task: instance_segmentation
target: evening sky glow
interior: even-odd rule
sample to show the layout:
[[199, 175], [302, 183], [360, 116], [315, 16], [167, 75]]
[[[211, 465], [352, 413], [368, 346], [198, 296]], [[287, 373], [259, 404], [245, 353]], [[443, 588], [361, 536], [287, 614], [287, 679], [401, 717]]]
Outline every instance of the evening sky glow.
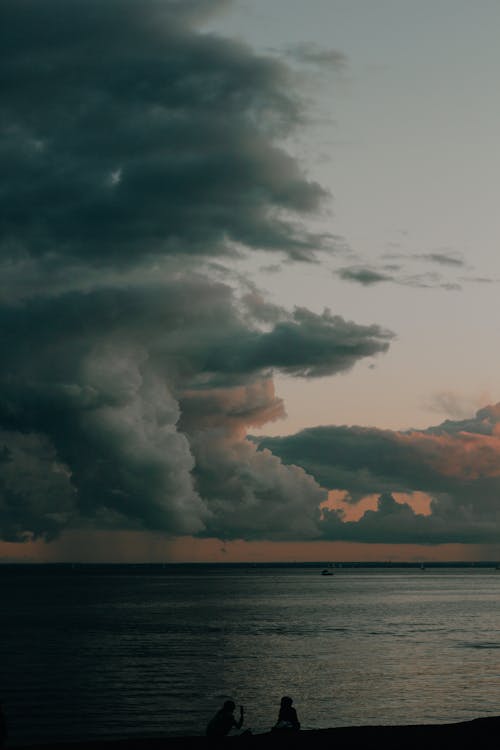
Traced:
[[306, 5], [295, 0], [6, 0], [0, 12], [0, 32], [6, 72], [1, 149], [5, 181], [1, 252], [0, 332], [5, 360], [0, 380], [0, 556], [6, 560], [419, 560], [500, 558], [500, 410], [498, 314], [500, 220], [495, 202], [500, 160], [497, 144], [500, 116], [497, 88], [499, 7], [497, 3], [312, 0]]

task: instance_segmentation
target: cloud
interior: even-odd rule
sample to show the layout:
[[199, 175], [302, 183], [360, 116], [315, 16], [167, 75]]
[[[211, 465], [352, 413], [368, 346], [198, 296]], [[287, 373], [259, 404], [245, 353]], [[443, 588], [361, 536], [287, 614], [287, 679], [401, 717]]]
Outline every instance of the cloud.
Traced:
[[0, 525], [2, 540], [9, 541], [25, 540], [31, 535], [44, 535], [48, 540], [56, 536], [60, 528], [68, 522], [75, 510], [75, 490], [70, 481], [67, 469], [61, 461], [50, 442], [45, 436], [12, 432], [2, 429], [0, 433]]
[[[154, 529], [177, 534], [234, 534], [284, 536], [299, 529], [307, 536], [325, 491], [300, 468], [284, 466], [276, 456], [259, 453], [246, 438], [247, 428], [283, 416], [282, 401], [274, 398], [271, 377], [274, 369], [305, 378], [336, 373], [353, 366], [357, 360], [386, 350], [391, 336], [376, 326], [358, 326], [326, 312], [321, 316], [302, 309], [292, 312], [269, 306], [278, 321], [262, 327], [262, 311], [259, 298], [238, 297], [230, 286], [191, 274], [142, 287], [97, 289], [89, 292], [70, 292], [0, 308], [0, 342], [5, 358], [0, 378], [0, 423], [11, 436], [29, 435], [47, 445], [57, 463], [64, 467], [65, 485], [71, 498], [71, 512], [60, 517], [59, 527], [93, 523], [99, 526]], [[31, 510], [20, 533], [53, 534], [57, 523], [44, 505], [34, 526]], [[236, 510], [246, 497], [249, 503], [246, 512]], [[57, 487], [62, 483], [59, 474], [50, 474]], [[11, 450], [11, 442], [5, 438], [5, 450]]]
[[[458, 291], [462, 289], [462, 283], [472, 282], [481, 283], [493, 283], [492, 279], [479, 276], [454, 276], [454, 272], [465, 269], [467, 265], [460, 252], [444, 249], [426, 253], [418, 253], [386, 252], [382, 254], [380, 263], [362, 263], [341, 267], [334, 271], [334, 274], [343, 280], [359, 284], [366, 287], [387, 283], [414, 288], [429, 288], [443, 289], [447, 291]], [[418, 270], [423, 263], [434, 266], [433, 270]], [[398, 243], [388, 242], [394, 248], [398, 247]], [[435, 270], [436, 266], [442, 267], [440, 273]]]
[[325, 48], [314, 43], [301, 43], [287, 47], [285, 52], [288, 57], [300, 63], [337, 70], [341, 70], [345, 68], [347, 64], [347, 57], [341, 52], [332, 48]]
[[489, 277], [470, 276], [468, 277], [461, 277], [460, 281], [466, 282], [470, 282], [484, 284], [489, 284], [498, 283], [498, 279], [494, 279]]
[[203, 361], [197, 365], [209, 372], [227, 373], [228, 376], [276, 369], [293, 376], [318, 377], [336, 374], [351, 369], [360, 358], [373, 356], [386, 351], [394, 334], [375, 325], [362, 326], [333, 315], [326, 309], [320, 316], [304, 308], [296, 308], [291, 315], [284, 310], [270, 305], [257, 310], [261, 320], [264, 313], [270, 321], [272, 311], [280, 318], [269, 331], [251, 329], [235, 331], [231, 327], [225, 335], [224, 327], [206, 336], [205, 341], [208, 345], [203, 350]]
[[315, 478], [248, 440], [248, 429], [285, 416], [284, 404], [274, 393], [273, 373], [309, 378], [334, 375], [387, 350], [394, 334], [376, 325], [359, 325], [327, 310], [319, 314], [300, 307], [290, 311], [266, 300], [259, 290], [221, 265], [229, 254], [268, 250], [271, 261], [309, 260], [337, 238], [310, 233], [306, 220], [320, 209], [328, 192], [306, 177], [298, 162], [283, 149], [283, 139], [306, 120], [288, 66], [272, 58], [256, 55], [249, 47], [202, 31], [204, 20], [226, 4], [209, 0], [5, 0], [0, 9], [0, 41], [5, 57], [0, 141], [3, 169], [0, 317], [0, 539], [53, 538], [63, 529], [153, 530], [168, 535], [229, 538], [310, 539], [320, 536], [321, 506], [328, 494]]
[[344, 280], [356, 282], [364, 286], [369, 286], [383, 282], [391, 281], [395, 280], [390, 275], [364, 267], [346, 267], [338, 270], [337, 275]]
[[[326, 538], [365, 541], [381, 541], [427, 543], [464, 542], [479, 543], [494, 542], [498, 537], [498, 499], [500, 491], [500, 404], [480, 409], [473, 418], [455, 421], [449, 420], [429, 429], [404, 432], [358, 427], [315, 427], [287, 437], [257, 439], [259, 446], [281, 457], [283, 462], [301, 466], [325, 488], [346, 491], [354, 502], [369, 495], [380, 494], [379, 510], [367, 512], [359, 521], [345, 523], [337, 510], [325, 510], [322, 532]], [[425, 492], [432, 498], [430, 515], [422, 516], [387, 499], [391, 493], [412, 493]]]
[[389, 264], [384, 264], [380, 270], [373, 267], [358, 265], [345, 267], [341, 268], [334, 272], [340, 279], [352, 282], [357, 283], [363, 286], [372, 286], [377, 284], [389, 282], [397, 285], [418, 288], [438, 288], [450, 291], [461, 290], [460, 284], [456, 282], [443, 280], [441, 274], [431, 273], [410, 274], [404, 273], [399, 273], [400, 266]]
[[384, 493], [379, 496], [376, 510], [367, 510], [357, 522], [341, 520], [338, 513], [326, 510], [324, 514], [323, 531], [325, 538], [338, 539], [345, 541], [361, 541], [367, 543], [394, 543], [396, 539], [399, 544], [411, 543], [427, 544], [435, 540], [431, 528], [430, 517], [415, 513], [408, 503], [398, 503], [390, 493]]
[[259, 451], [253, 443], [244, 439], [249, 426], [259, 426], [284, 415], [283, 402], [275, 397], [272, 380], [262, 379], [252, 384], [233, 389], [186, 392], [182, 398], [182, 418], [180, 426], [189, 436], [190, 444], [196, 459], [194, 474], [198, 488], [204, 497], [210, 498], [211, 517], [206, 524], [205, 535], [229, 539], [238, 538], [297, 539], [317, 538], [319, 534], [320, 504], [326, 500], [326, 491], [300, 467], [285, 465], [268, 450]]
[[[384, 253], [384, 258], [401, 259], [420, 262], [422, 261], [443, 266], [453, 267], [457, 269], [466, 267], [466, 263], [463, 258], [461, 252], [443, 249], [425, 253], [414, 253], [408, 254], [400, 252], [390, 252]], [[400, 243], [388, 242], [388, 246], [395, 248], [401, 247]]]
[[446, 252], [433, 252], [429, 253], [417, 254], [413, 256], [418, 259], [427, 260], [440, 265], [456, 267], [464, 267], [466, 264], [460, 255], [456, 253]]
[[299, 219], [318, 210], [328, 193], [318, 184], [306, 178], [297, 163], [277, 142], [304, 119], [286, 67], [275, 59], [256, 55], [245, 45], [198, 31], [193, 24], [222, 4], [214, 2], [172, 2], [124, 0], [45, 0], [5, 0], [0, 11], [0, 43], [3, 49], [5, 85], [2, 97], [2, 135], [0, 146], [3, 168], [2, 255], [11, 261], [25, 257], [56, 265], [61, 259], [100, 267], [132, 264], [159, 256], [226, 254], [238, 244], [253, 248], [282, 251], [285, 256], [307, 260], [328, 243], [328, 237], [310, 233]]
[[432, 395], [425, 405], [428, 410], [434, 412], [439, 413], [456, 420], [462, 420], [466, 418], [478, 408], [482, 404], [487, 403], [490, 399], [484, 392], [475, 397], [468, 396], [451, 391], [442, 391]]

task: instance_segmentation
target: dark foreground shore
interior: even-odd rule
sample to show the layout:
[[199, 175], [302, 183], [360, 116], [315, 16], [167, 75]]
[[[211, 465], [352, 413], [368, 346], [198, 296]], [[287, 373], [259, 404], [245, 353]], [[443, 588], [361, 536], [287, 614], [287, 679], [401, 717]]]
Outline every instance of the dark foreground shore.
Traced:
[[220, 748], [251, 750], [274, 750], [281, 748], [319, 750], [350, 750], [354, 748], [373, 750], [378, 747], [405, 750], [415, 748], [426, 750], [431, 746], [445, 750], [466, 747], [472, 750], [500, 746], [500, 717], [475, 719], [471, 721], [448, 724], [430, 725], [366, 726], [301, 731], [296, 733], [278, 732], [227, 738], [218, 743], [209, 743], [205, 737], [169, 737], [154, 739], [133, 739], [127, 740], [45, 744], [41, 745], [17, 746], [17, 750], [185, 750], [189, 748], [213, 750]]

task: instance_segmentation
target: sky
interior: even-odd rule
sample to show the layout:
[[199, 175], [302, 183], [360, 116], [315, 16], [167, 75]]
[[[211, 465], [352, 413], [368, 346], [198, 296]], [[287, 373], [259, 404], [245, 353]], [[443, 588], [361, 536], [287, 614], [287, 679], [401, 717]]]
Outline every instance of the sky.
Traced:
[[380, 0], [77, 0], [5, 0], [0, 10], [0, 42], [3, 53], [0, 146], [3, 179], [0, 243], [0, 331], [3, 364], [0, 370], [0, 560], [41, 561], [500, 560], [500, 411], [498, 313], [500, 215], [496, 207], [500, 105], [497, 92], [499, 5], [495, 2]]

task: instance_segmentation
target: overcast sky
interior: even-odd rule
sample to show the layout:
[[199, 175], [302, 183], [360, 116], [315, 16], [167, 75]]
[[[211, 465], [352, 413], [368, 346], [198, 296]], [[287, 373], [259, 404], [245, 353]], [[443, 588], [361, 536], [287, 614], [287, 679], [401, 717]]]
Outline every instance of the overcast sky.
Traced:
[[500, 557], [500, 410], [498, 316], [500, 218], [496, 207], [500, 105], [497, 94], [499, 5], [495, 2], [368, 0], [183, 0], [5, 0], [0, 11], [3, 89], [0, 140], [3, 182], [0, 252], [0, 332], [3, 356], [0, 385], [0, 556], [4, 559], [156, 560], [171, 559], [425, 559]]

